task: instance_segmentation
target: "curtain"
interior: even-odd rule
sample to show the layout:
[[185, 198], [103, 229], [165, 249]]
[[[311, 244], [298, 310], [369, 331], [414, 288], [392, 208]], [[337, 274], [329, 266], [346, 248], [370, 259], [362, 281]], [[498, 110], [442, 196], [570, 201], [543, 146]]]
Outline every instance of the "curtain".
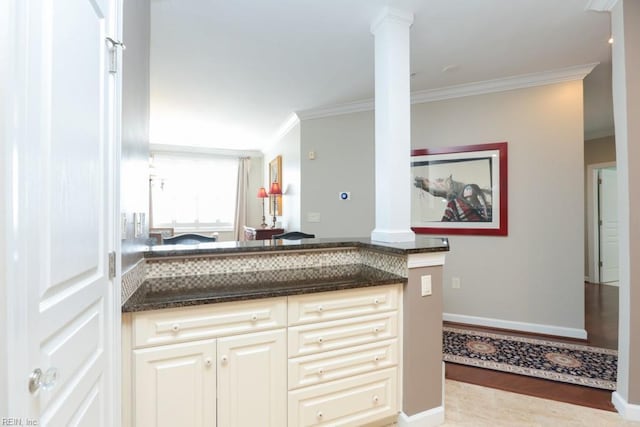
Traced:
[[247, 193], [249, 181], [250, 157], [241, 157], [238, 164], [237, 187], [236, 207], [235, 211], [234, 232], [234, 239], [237, 241], [245, 240], [244, 233], [244, 225], [246, 225], [247, 213]]

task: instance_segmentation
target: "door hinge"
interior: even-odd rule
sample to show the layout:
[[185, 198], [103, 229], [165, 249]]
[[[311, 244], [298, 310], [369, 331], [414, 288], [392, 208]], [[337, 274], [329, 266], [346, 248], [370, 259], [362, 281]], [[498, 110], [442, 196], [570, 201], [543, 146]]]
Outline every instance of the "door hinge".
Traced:
[[598, 223], [601, 227], [603, 225], [603, 221], [601, 220], [599, 220]]
[[111, 251], [113, 252], [109, 252], [108, 257], [108, 271], [109, 279], [111, 279], [115, 278], [116, 274], [116, 256], [115, 252]]
[[602, 267], [603, 266], [603, 262], [601, 260], [599, 263], [599, 267]]
[[105, 41], [109, 50], [109, 73], [113, 74], [117, 73], [118, 69], [118, 64], [117, 60], [118, 56], [118, 47], [125, 51], [126, 47], [123, 42], [115, 40], [110, 37], [106, 37]]

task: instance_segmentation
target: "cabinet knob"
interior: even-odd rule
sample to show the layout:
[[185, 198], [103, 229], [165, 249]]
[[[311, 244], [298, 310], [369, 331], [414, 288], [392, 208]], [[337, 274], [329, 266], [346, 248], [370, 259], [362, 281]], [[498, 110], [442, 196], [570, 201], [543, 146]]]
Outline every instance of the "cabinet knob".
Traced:
[[317, 309], [318, 312], [323, 312], [324, 309], [322, 305], [319, 305]]
[[316, 415], [316, 416], [318, 419], [322, 419], [323, 417], [323, 413], [320, 411], [318, 411]]
[[212, 359], [208, 357], [208, 358], [205, 359], [205, 366], [209, 367], [212, 366]]
[[375, 298], [374, 300], [374, 304], [378, 305], [381, 302], [379, 298]]
[[221, 358], [221, 363], [223, 364], [227, 364], [228, 360], [228, 357], [225, 355], [224, 354]]
[[318, 343], [321, 344], [322, 344], [324, 340], [323, 339], [322, 337], [318, 337], [317, 340]]
[[253, 321], [257, 321], [258, 319], [258, 315], [254, 313], [254, 314], [251, 315], [251, 320]]
[[318, 369], [318, 373], [319, 375], [323, 375], [324, 374], [324, 370], [325, 369], [322, 368]]
[[377, 327], [377, 326], [373, 328], [373, 332], [375, 333], [379, 333], [380, 331], [380, 327]]
[[180, 329], [180, 325], [176, 323], [171, 326], [171, 328], [173, 332], [178, 332]]
[[376, 395], [374, 395], [372, 400], [374, 404], [378, 404], [379, 401], [379, 397]]
[[376, 362], [380, 361], [380, 357], [379, 355], [375, 355], [374, 357], [374, 361]]

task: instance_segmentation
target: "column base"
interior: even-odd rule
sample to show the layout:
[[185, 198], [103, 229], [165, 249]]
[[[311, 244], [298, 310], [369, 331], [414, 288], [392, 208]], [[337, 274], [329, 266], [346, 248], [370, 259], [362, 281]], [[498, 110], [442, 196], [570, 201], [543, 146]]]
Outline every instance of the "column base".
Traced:
[[400, 412], [397, 423], [398, 427], [434, 427], [443, 424], [445, 419], [444, 405], [439, 407], [433, 408], [426, 411], [415, 414], [411, 416], [406, 415], [404, 412]]

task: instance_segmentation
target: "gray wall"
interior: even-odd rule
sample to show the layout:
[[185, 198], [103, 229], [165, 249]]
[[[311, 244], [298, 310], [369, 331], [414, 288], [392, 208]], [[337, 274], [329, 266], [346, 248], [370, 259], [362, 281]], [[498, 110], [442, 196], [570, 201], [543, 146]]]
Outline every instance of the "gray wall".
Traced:
[[[282, 189], [283, 193], [282, 208], [283, 215], [277, 218], [277, 223], [288, 231], [295, 231], [300, 230], [301, 224], [300, 225], [301, 183], [301, 146], [300, 142], [301, 128], [299, 122], [286, 134], [277, 141], [268, 149], [264, 150], [263, 177], [263, 184], [268, 192], [269, 168], [269, 162], [273, 160], [277, 155], [282, 155]], [[269, 208], [265, 206], [266, 215], [269, 226], [272, 224], [272, 216], [269, 216]], [[265, 203], [270, 200], [266, 198]]]
[[[583, 118], [582, 81], [559, 84], [417, 105], [412, 110], [412, 148], [441, 147], [503, 141], [508, 141], [509, 221], [509, 235], [505, 237], [450, 236], [452, 252], [447, 256], [444, 278], [445, 313], [584, 329], [583, 261], [584, 230], [583, 225]], [[451, 279], [455, 276], [461, 279], [461, 289], [451, 289]]]
[[[412, 105], [412, 148], [441, 147], [507, 141], [509, 153], [509, 237], [450, 236], [451, 248], [444, 270], [444, 311], [454, 314], [579, 329], [584, 328], [583, 262], [584, 228], [582, 220], [583, 200], [583, 140], [582, 81], [421, 104]], [[303, 222], [305, 229], [335, 237], [368, 236], [373, 228], [373, 113], [368, 112], [302, 121], [302, 151], [317, 150], [318, 158], [313, 161], [303, 160]], [[351, 190], [353, 198], [368, 200], [355, 210], [333, 216], [338, 190]], [[322, 209], [321, 224], [308, 224], [304, 215]], [[451, 277], [460, 277], [461, 289], [451, 289]], [[320, 190], [326, 181], [330, 183], [328, 191]]]
[[[302, 215], [301, 219], [302, 229], [306, 232], [314, 233], [318, 237], [369, 237], [375, 225], [374, 162], [374, 124], [373, 111], [301, 121]], [[320, 222], [308, 222], [310, 212], [320, 214]], [[340, 199], [338, 194], [343, 191], [351, 192], [351, 199], [345, 201]], [[315, 152], [316, 156], [315, 160], [310, 160], [307, 155], [311, 151]]]
[[[149, 0], [124, 1], [123, 39], [127, 48], [123, 53], [122, 126], [121, 183], [121, 211], [127, 218], [126, 238], [122, 240], [122, 271], [125, 272], [142, 258], [142, 251], [148, 235], [148, 162], [149, 140], [149, 68], [150, 36], [150, 5]], [[145, 214], [145, 225], [142, 237], [134, 238], [134, 230], [133, 217], [136, 212]]]

